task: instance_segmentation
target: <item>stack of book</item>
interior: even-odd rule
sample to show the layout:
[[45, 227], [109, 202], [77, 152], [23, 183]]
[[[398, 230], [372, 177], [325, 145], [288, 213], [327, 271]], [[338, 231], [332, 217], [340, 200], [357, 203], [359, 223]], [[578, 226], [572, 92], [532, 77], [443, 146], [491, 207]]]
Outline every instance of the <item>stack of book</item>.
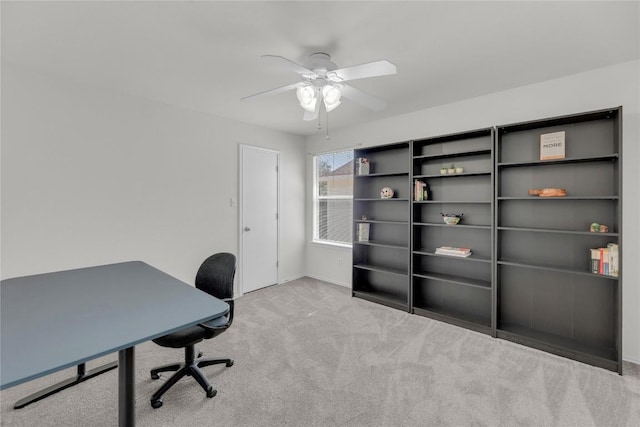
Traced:
[[419, 180], [416, 180], [414, 186], [414, 200], [417, 201], [425, 201], [429, 199], [429, 188], [428, 184], [423, 181]]
[[471, 250], [468, 248], [451, 247], [445, 246], [436, 248], [435, 254], [440, 255], [452, 256], [459, 257], [467, 257], [471, 255]]
[[619, 276], [619, 257], [618, 244], [614, 243], [609, 243], [606, 247], [590, 249], [591, 255], [591, 272], [595, 274], [617, 277]]

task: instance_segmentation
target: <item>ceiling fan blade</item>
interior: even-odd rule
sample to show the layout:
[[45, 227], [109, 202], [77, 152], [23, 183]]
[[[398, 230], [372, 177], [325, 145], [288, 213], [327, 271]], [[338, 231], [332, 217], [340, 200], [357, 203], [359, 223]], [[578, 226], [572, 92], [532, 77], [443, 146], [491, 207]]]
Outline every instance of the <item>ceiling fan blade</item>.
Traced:
[[302, 75], [317, 76], [313, 71], [284, 57], [275, 55], [262, 55], [261, 58], [264, 58], [278, 64], [282, 65], [290, 70]]
[[397, 66], [386, 60], [381, 60], [373, 62], [349, 67], [348, 67], [328, 72], [327, 76], [330, 80], [338, 82], [341, 81], [346, 81], [364, 78], [395, 74], [397, 73]]
[[371, 109], [375, 111], [381, 111], [385, 109], [388, 104], [382, 100], [357, 89], [351, 86], [345, 84], [341, 86], [340, 91], [343, 97], [361, 105], [367, 108]]
[[299, 83], [294, 83], [287, 85], [273, 89], [261, 92], [241, 98], [241, 101], [243, 101], [266, 95], [273, 95], [291, 90], [296, 89]]

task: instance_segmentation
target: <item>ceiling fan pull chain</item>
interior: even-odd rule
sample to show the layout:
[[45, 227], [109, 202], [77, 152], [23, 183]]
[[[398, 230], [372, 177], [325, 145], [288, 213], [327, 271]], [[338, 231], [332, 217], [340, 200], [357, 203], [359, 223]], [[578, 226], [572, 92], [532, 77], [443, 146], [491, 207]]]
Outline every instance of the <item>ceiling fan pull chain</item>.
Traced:
[[328, 140], [330, 139], [329, 134], [329, 114], [330, 113], [326, 112], [326, 140]]

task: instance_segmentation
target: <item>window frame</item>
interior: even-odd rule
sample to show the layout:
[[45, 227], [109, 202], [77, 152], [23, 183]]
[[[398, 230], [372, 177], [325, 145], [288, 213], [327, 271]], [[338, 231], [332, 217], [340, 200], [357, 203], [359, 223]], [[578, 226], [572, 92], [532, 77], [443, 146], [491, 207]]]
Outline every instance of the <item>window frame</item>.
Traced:
[[[313, 206], [312, 213], [313, 216], [312, 221], [313, 226], [312, 235], [312, 242], [317, 244], [345, 248], [352, 248], [352, 242], [353, 238], [351, 235], [349, 242], [345, 242], [319, 238], [319, 208], [321, 200], [353, 200], [353, 187], [350, 195], [339, 195], [323, 196], [319, 194], [319, 161], [320, 157], [332, 154], [346, 152], [351, 152], [354, 156], [354, 149], [341, 149], [339, 150], [331, 151], [314, 154], [312, 159], [313, 165], [313, 189], [312, 202]], [[352, 222], [353, 216], [352, 210], [348, 220]]]

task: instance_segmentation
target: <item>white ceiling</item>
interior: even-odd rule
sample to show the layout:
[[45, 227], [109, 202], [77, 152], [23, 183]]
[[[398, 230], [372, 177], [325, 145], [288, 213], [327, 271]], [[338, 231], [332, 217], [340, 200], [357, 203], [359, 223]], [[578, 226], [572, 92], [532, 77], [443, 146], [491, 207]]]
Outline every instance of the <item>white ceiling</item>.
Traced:
[[280, 55], [302, 64], [311, 52], [325, 51], [340, 68], [386, 58], [398, 66], [398, 75], [352, 81], [353, 86], [389, 102], [384, 112], [372, 112], [346, 100], [329, 116], [332, 129], [392, 116], [640, 58], [640, 16], [639, 1], [472, 2], [404, 1], [277, 2], [161, 1], [133, 2], [1, 2], [2, 62], [58, 74], [117, 91], [301, 135], [317, 133], [316, 122], [304, 122], [294, 91], [241, 103], [239, 98], [300, 80], [297, 74], [279, 68], [260, 58], [262, 54]]

